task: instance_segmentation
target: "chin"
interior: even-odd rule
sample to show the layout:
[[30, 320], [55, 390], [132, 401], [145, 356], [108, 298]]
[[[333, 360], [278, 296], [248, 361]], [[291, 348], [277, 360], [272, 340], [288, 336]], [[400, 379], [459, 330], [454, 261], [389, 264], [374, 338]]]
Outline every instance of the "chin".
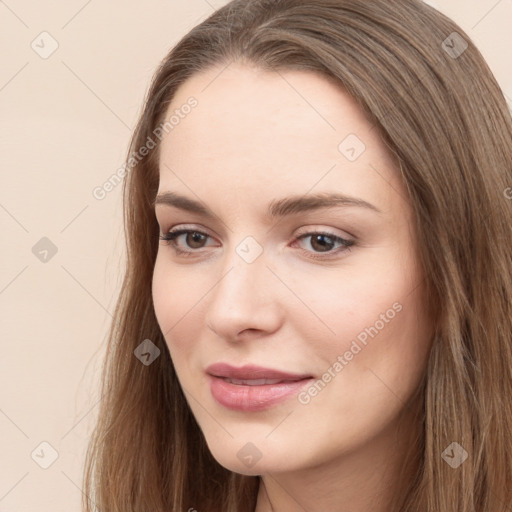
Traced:
[[[290, 465], [290, 460], [286, 457], [274, 450], [270, 450], [270, 456], [268, 449], [262, 448], [260, 451], [252, 442], [247, 442], [233, 452], [233, 446], [228, 447], [218, 446], [210, 450], [211, 454], [219, 464], [230, 471], [240, 474], [250, 476], [256, 476], [268, 473], [277, 473], [289, 471], [293, 469]], [[287, 466], [282, 466], [284, 461]]]
[[219, 454], [215, 452], [211, 452], [216, 461], [224, 468], [235, 473], [250, 476], [256, 476], [262, 473], [261, 465], [257, 463], [251, 466], [250, 466], [239, 460], [236, 454], [227, 453]]

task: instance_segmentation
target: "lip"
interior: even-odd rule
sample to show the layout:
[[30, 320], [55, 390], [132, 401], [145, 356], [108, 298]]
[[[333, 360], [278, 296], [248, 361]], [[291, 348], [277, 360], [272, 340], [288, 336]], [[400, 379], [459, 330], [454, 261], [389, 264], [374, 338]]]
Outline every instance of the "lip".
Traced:
[[216, 363], [206, 367], [206, 372], [211, 375], [216, 377], [236, 379], [246, 380], [257, 379], [277, 379], [289, 381], [294, 381], [303, 379], [312, 376], [307, 374], [294, 374], [254, 365], [246, 365], [239, 367], [235, 367], [226, 363]]
[[[282, 402], [291, 396], [295, 394], [313, 378], [311, 375], [290, 373], [254, 365], [247, 365], [240, 367], [235, 367], [225, 363], [216, 363], [206, 369], [210, 382], [210, 390], [214, 399], [221, 405], [232, 410], [251, 412], [260, 411]], [[256, 381], [252, 384], [244, 382], [230, 382], [230, 380], [239, 381]], [[269, 380], [269, 383], [257, 383], [262, 380]]]

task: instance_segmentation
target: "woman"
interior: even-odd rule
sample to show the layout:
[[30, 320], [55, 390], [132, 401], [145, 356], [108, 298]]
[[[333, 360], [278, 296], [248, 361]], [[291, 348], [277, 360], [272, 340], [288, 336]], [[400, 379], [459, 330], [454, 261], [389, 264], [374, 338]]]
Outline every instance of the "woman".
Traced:
[[481, 55], [460, 27], [432, 8], [415, 0], [234, 0], [188, 33], [163, 61], [154, 78], [131, 145], [124, 199], [128, 258], [124, 284], [111, 329], [99, 421], [88, 452], [84, 510], [148, 511], [358, 511], [492, 512], [512, 510], [512, 232], [510, 190], [512, 182], [512, 123], [504, 97]]

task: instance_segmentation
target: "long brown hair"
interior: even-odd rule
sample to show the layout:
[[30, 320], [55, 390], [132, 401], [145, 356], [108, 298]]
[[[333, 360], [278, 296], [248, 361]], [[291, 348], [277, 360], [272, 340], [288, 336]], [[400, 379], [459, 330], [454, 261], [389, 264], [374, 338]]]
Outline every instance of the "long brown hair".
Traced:
[[[359, 102], [398, 161], [414, 213], [429, 305], [435, 313], [435, 334], [421, 394], [423, 435], [413, 449], [422, 460], [392, 512], [510, 512], [512, 504], [512, 201], [512, 121], [504, 96], [479, 51], [460, 27], [428, 5], [416, 0], [235, 0], [224, 6], [182, 38], [162, 62], [155, 75], [131, 143], [129, 157], [154, 138], [178, 87], [194, 74], [215, 66], [221, 69], [233, 62], [245, 62], [265, 70], [310, 70], [335, 80]], [[110, 332], [102, 382], [102, 399], [98, 422], [89, 446], [84, 475], [84, 510], [92, 511], [95, 504], [101, 512], [253, 511], [256, 501], [259, 477], [238, 475], [220, 466], [212, 457], [178, 383], [168, 351], [153, 310], [151, 284], [158, 243], [158, 228], [152, 204], [159, 182], [158, 145], [145, 157], [132, 162], [124, 183], [124, 205], [127, 258], [124, 280]], [[160, 356], [148, 367], [133, 355], [135, 348], [148, 338], [161, 350]], [[449, 465], [442, 453], [455, 441], [469, 456], [458, 468]]]

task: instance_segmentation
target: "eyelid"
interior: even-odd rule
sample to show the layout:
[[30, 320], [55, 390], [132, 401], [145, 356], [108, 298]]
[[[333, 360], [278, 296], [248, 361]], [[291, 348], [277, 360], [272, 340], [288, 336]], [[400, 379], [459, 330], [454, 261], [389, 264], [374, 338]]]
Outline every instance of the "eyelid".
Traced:
[[[294, 235], [295, 239], [307, 234], [322, 234], [343, 239], [349, 241], [355, 241], [356, 237], [345, 231], [341, 234], [336, 234], [332, 228], [321, 227], [321, 225], [311, 225], [300, 229]], [[177, 224], [162, 230], [164, 235], [174, 230], [175, 231], [187, 230], [201, 233], [210, 237], [216, 240], [216, 236], [212, 235], [209, 230], [201, 226], [199, 228], [197, 224]]]
[[217, 239], [217, 237], [213, 235], [210, 231], [202, 226], [195, 224], [177, 224], [169, 227], [160, 231], [165, 235], [172, 231], [176, 232], [179, 231], [184, 231], [197, 232], [205, 235], [213, 239]]
[[[338, 230], [334, 229], [336, 228], [325, 227], [325, 225], [317, 224], [313, 224], [299, 229], [295, 235], [296, 239], [305, 234], [320, 234], [322, 233], [334, 237], [340, 238], [349, 241], [355, 241], [357, 238], [346, 231]], [[341, 231], [341, 233], [337, 233], [336, 231]]]

